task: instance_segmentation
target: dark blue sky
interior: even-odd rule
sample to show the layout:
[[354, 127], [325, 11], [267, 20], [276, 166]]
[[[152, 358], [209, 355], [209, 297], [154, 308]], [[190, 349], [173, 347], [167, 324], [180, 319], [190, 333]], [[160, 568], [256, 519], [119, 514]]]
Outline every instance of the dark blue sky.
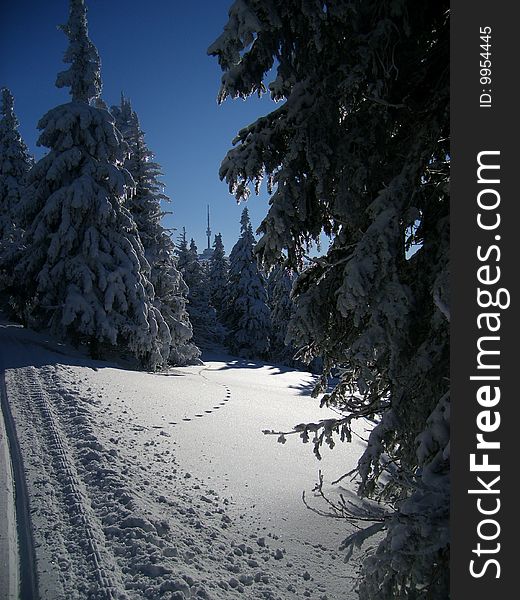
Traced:
[[[219, 165], [238, 130], [274, 107], [269, 98], [227, 101], [219, 107], [216, 102], [221, 73], [216, 59], [206, 56], [206, 49], [222, 32], [231, 0], [206, 0], [190, 3], [173, 0], [87, 0], [89, 12], [89, 33], [102, 58], [103, 99], [110, 105], [118, 102], [121, 90], [130, 98], [145, 131], [148, 145], [163, 168], [166, 193], [173, 199], [169, 208], [174, 214], [164, 219], [167, 227], [186, 228], [189, 236], [194, 237], [200, 249], [205, 247], [205, 217], [207, 204], [211, 204], [213, 233], [222, 232], [227, 253], [238, 237], [241, 210], [218, 177]], [[58, 90], [54, 85], [57, 72], [64, 69], [62, 57], [67, 45], [66, 37], [56, 26], [66, 21], [68, 14], [68, 0], [13, 0], [3, 4], [0, 25], [0, 86], [9, 86], [15, 97], [15, 108], [21, 124], [21, 132], [31, 151], [39, 158], [46, 149], [36, 149], [37, 122], [47, 110], [69, 100], [68, 89]], [[247, 203], [255, 229], [268, 210], [266, 194], [259, 198], [254, 196]]]

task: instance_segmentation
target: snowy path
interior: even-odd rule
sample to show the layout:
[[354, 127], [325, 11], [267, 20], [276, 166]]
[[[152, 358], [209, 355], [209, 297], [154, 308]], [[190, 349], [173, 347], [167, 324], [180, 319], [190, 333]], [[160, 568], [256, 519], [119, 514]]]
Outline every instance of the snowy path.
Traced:
[[3, 415], [3, 410], [0, 410], [0, 597], [6, 600], [17, 600], [19, 585], [19, 571], [18, 542], [16, 528], [14, 485], [8, 441]]
[[4, 359], [5, 346], [0, 354], [0, 533], [0, 598], [7, 600], [32, 600], [38, 597], [34, 546], [32, 526], [29, 511], [29, 500], [22, 454], [17, 436], [15, 424], [8, 400], [5, 383]]
[[329, 482], [353, 466], [361, 448], [358, 444], [335, 449], [318, 464], [309, 446], [289, 438], [285, 446], [262, 434], [263, 429], [289, 428], [297, 422], [327, 417], [326, 411], [317, 409], [317, 402], [303, 395], [313, 381], [310, 375], [254, 363], [237, 363], [219, 356], [200, 367], [177, 368], [163, 374], [138, 373], [54, 352], [37, 337], [11, 327], [0, 331], [0, 344], [11, 338], [11, 368], [7, 368], [7, 388], [27, 466], [42, 599], [145, 598], [175, 599], [192, 598], [300, 599], [306, 597], [333, 600], [353, 599], [354, 566], [344, 564], [336, 549], [349, 530], [345, 523], [323, 518], [305, 508], [300, 498], [304, 489], [310, 498], [319, 467]]

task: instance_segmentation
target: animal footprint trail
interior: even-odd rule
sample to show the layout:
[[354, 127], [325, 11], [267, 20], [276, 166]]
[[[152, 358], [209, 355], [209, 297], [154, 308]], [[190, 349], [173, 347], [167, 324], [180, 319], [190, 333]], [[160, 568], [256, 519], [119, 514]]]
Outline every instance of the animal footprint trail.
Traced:
[[181, 420], [187, 422], [193, 421], [195, 419], [201, 419], [219, 409], [227, 404], [231, 398], [231, 392], [230, 388], [226, 385], [221, 383], [215, 382], [207, 378], [203, 373], [206, 370], [212, 370], [207, 368], [202, 368], [198, 373], [202, 378], [210, 383], [223, 387], [225, 391], [225, 395], [221, 402], [211, 408], [206, 410], [202, 413], [196, 413], [190, 417], [186, 417]]

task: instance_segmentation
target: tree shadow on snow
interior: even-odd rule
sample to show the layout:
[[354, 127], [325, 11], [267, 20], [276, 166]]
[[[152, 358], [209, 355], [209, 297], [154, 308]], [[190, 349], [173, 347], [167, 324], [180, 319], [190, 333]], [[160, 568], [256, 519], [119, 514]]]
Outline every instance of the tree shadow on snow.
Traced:
[[289, 366], [279, 363], [270, 363], [259, 360], [252, 360], [220, 353], [218, 354], [207, 351], [202, 356], [205, 363], [212, 362], [220, 363], [219, 366], [211, 366], [206, 369], [213, 371], [223, 371], [235, 369], [246, 369], [257, 370], [262, 369], [270, 375], [280, 375], [292, 373], [308, 376], [308, 380], [288, 384], [287, 387], [298, 391], [299, 395], [306, 396], [310, 396], [315, 387], [318, 380], [317, 375], [308, 371]]
[[299, 384], [292, 384], [287, 387], [298, 391], [299, 395], [306, 396], [310, 396], [312, 393], [317, 383], [317, 379], [311, 379], [313, 380], [297, 383]]
[[216, 368], [210, 368], [210, 370], [221, 371], [231, 369], [262, 369], [270, 371], [270, 374], [276, 375], [293, 372], [302, 372], [285, 365], [267, 363], [259, 360], [257, 361], [235, 357], [220, 357], [216, 358], [204, 357], [204, 360], [210, 362], [218, 362], [225, 363], [221, 366]]
[[[37, 367], [59, 365], [86, 367], [96, 370], [106, 368], [110, 368], [129, 371], [142, 371], [133, 359], [96, 360], [89, 357], [85, 348], [76, 348], [69, 344], [58, 340], [46, 333], [34, 331], [0, 317], [0, 368], [7, 369], [14, 369], [28, 367]], [[169, 371], [159, 373], [170, 376], [182, 376], [182, 373]]]

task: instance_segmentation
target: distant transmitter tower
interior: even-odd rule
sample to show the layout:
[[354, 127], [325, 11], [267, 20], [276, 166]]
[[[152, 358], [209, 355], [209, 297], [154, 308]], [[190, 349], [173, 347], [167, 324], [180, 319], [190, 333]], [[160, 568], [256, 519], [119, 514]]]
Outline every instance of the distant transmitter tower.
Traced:
[[207, 208], [207, 227], [206, 231], [207, 239], [207, 248], [199, 255], [198, 259], [203, 263], [210, 260], [212, 256], [214, 251], [211, 245], [211, 235], [212, 233], [210, 223], [210, 207], [208, 203]]

